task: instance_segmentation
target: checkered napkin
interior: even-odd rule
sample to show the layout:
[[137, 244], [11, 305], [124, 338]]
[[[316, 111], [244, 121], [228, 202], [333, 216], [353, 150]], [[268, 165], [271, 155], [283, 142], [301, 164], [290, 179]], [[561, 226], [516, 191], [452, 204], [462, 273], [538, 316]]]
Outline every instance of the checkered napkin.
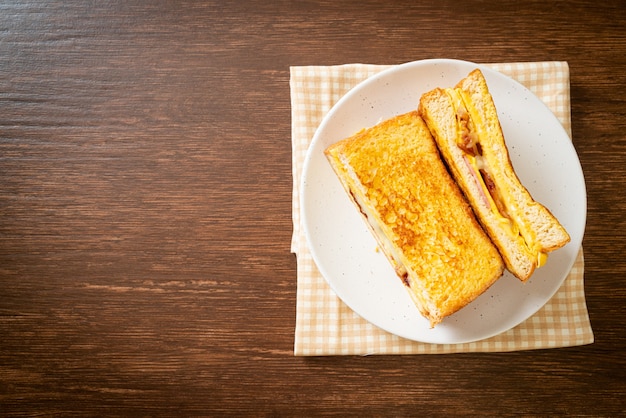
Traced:
[[[290, 81], [292, 113], [293, 223], [294, 228], [291, 249], [297, 256], [297, 300], [294, 354], [300, 356], [388, 354], [424, 354], [466, 352], [498, 352], [573, 346], [593, 343], [593, 336], [586, 305], [583, 280], [584, 266], [582, 247], [571, 271], [561, 287], [548, 303], [534, 315], [516, 327], [493, 337], [472, 343], [452, 344], [431, 344], [411, 341], [386, 332], [358, 316], [336, 296], [317, 269], [310, 253], [300, 224], [299, 187], [303, 163], [308, 146], [323, 117], [345, 93], [360, 82], [390, 66], [349, 64], [348, 65], [291, 67]], [[559, 119], [571, 138], [569, 79], [569, 68], [566, 62], [492, 63], [488, 66], [517, 80], [543, 100]]]

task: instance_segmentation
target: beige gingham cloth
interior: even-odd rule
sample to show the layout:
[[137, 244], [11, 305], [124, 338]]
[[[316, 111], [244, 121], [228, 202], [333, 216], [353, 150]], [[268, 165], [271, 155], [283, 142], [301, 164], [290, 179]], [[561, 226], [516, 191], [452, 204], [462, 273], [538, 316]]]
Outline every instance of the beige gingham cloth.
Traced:
[[[472, 343], [452, 344], [433, 344], [411, 341], [386, 332], [363, 319], [344, 304], [333, 292], [317, 269], [310, 253], [300, 224], [299, 187], [302, 167], [308, 147], [320, 122], [333, 105], [349, 90], [360, 82], [391, 66], [357, 64], [333, 66], [295, 66], [290, 69], [291, 104], [292, 108], [293, 230], [291, 249], [297, 256], [297, 298], [294, 355], [301, 356], [392, 354], [434, 354], [464, 352], [499, 352], [573, 346], [593, 343], [594, 338], [588, 315], [584, 291], [584, 263], [582, 247], [571, 271], [560, 289], [542, 309], [517, 327], [493, 337]], [[567, 62], [491, 63], [487, 65], [517, 80], [544, 101], [559, 119], [571, 137], [569, 70]]]

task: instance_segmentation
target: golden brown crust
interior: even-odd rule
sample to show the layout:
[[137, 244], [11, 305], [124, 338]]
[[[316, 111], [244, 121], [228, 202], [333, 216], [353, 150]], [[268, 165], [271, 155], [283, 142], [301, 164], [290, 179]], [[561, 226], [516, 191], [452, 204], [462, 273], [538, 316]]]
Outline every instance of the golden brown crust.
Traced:
[[469, 205], [442, 162], [433, 139], [422, 118], [414, 111], [385, 121], [329, 147], [326, 151], [328, 159], [352, 198], [370, 224], [375, 235], [384, 235], [390, 244], [381, 243], [381, 237], [377, 237], [383, 250], [393, 264], [422, 314], [434, 324], [465, 306], [488, 288], [503, 272], [503, 263], [497, 251], [478, 223]]

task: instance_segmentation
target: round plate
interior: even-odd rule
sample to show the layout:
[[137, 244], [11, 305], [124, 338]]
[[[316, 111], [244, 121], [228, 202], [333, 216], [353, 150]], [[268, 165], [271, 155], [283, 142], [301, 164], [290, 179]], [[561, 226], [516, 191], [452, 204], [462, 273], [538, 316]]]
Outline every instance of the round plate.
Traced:
[[[539, 310], [556, 292], [570, 271], [582, 242], [586, 218], [586, 191], [581, 166], [572, 143], [559, 121], [540, 99], [519, 83], [498, 72], [471, 62], [443, 59], [412, 62], [394, 67], [365, 80], [345, 95], [328, 113], [317, 130], [305, 160], [301, 188], [302, 221], [309, 247], [318, 268], [333, 290], [349, 307], [366, 320], [389, 332], [411, 340], [432, 343], [465, 343], [491, 337], [518, 325]], [[422, 317], [388, 261], [377, 248], [377, 244], [358, 211], [349, 199], [323, 153], [326, 147], [382, 120], [416, 109], [422, 94], [436, 87], [452, 87], [476, 67], [482, 70], [494, 99], [513, 165], [520, 179], [535, 199], [549, 208], [570, 234], [571, 242], [564, 247], [550, 254], [546, 265], [538, 269], [528, 282], [522, 283], [508, 272], [487, 291], [470, 304], [431, 329], [427, 320]]]

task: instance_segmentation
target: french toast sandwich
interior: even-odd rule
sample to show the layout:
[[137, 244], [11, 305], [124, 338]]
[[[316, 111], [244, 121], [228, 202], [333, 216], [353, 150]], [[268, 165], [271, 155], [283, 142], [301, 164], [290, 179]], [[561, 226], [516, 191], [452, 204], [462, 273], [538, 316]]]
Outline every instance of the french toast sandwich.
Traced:
[[422, 315], [434, 326], [472, 301], [489, 288], [503, 274], [504, 264], [498, 251], [478, 222], [468, 202], [444, 165], [429, 129], [416, 110], [378, 123], [330, 146], [325, 151], [326, 156], [351, 200], [357, 208]]

